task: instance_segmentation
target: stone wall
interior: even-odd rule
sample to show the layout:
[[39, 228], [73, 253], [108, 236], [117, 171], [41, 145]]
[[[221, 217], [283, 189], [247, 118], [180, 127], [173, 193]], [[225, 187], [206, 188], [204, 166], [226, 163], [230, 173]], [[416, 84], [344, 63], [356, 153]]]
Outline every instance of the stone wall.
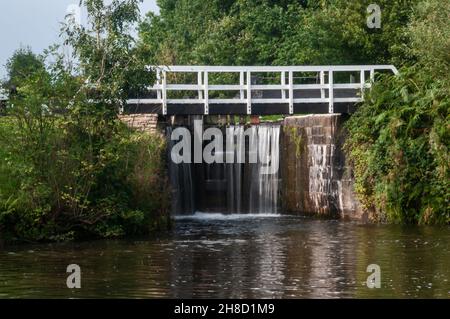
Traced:
[[363, 212], [354, 192], [354, 181], [351, 168], [347, 162], [342, 148], [345, 141], [345, 131], [342, 127], [346, 117], [338, 114], [325, 115], [312, 115], [287, 117], [284, 121], [284, 130], [281, 155], [283, 186], [282, 194], [284, 211], [291, 214], [310, 214], [328, 216], [347, 219], [367, 220], [367, 216]]
[[151, 133], [155, 133], [157, 129], [158, 119], [158, 115], [154, 114], [131, 114], [127, 115], [119, 115], [119, 118], [125, 123], [129, 126], [136, 129]]

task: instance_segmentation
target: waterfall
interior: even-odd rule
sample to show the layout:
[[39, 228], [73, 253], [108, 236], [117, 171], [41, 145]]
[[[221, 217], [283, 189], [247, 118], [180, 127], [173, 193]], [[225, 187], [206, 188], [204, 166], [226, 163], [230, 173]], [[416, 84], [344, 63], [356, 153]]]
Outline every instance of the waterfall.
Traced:
[[278, 213], [279, 183], [279, 147], [280, 127], [271, 125], [261, 125], [256, 127], [253, 134], [257, 135], [258, 151], [258, 162], [252, 165], [252, 174], [251, 172], [252, 181], [250, 189], [250, 199], [249, 212], [253, 214], [261, 213], [266, 214], [274, 214]]
[[308, 146], [308, 152], [310, 155], [309, 162], [310, 160], [309, 175], [309, 193], [314, 206], [324, 210], [328, 202], [327, 198], [331, 188], [331, 180], [328, 178], [331, 174], [331, 167], [329, 163], [332, 152], [330, 145], [324, 144], [314, 144]]
[[309, 193], [310, 199], [318, 211], [323, 213], [327, 211], [332, 207], [339, 211], [343, 210], [342, 182], [338, 179], [334, 180], [336, 174], [335, 171], [335, 165], [333, 165], [332, 161], [336, 153], [336, 145], [332, 143], [330, 145], [324, 144], [316, 144], [308, 145], [308, 153], [310, 154], [309, 163]]
[[[197, 212], [231, 214], [278, 214], [279, 208], [280, 175], [279, 171], [280, 137], [280, 125], [270, 124], [264, 124], [246, 127], [239, 125], [231, 125], [221, 130], [226, 137], [223, 138], [223, 151], [224, 163], [203, 164], [194, 164], [186, 163], [176, 164], [171, 161], [169, 156], [169, 175], [172, 188], [172, 214], [177, 215], [189, 215]], [[167, 129], [169, 155], [173, 146], [177, 143], [187, 143], [182, 146], [193, 149], [191, 144], [183, 140], [179, 142], [171, 140], [172, 128]]]
[[[232, 146], [227, 148], [226, 157], [227, 155], [226, 173], [227, 195], [227, 203], [228, 213], [235, 214], [239, 214], [244, 212], [243, 203], [243, 174], [245, 157], [242, 161], [239, 157], [239, 151], [243, 152], [244, 146], [246, 145], [240, 145], [240, 143], [245, 142], [244, 130], [244, 126], [235, 126], [233, 125], [228, 127], [226, 131], [227, 135], [227, 139], [226, 144], [231, 143]], [[232, 163], [228, 163], [231, 159]], [[243, 146], [240, 150], [240, 146]], [[244, 157], [245, 153], [243, 153]]]
[[[168, 127], [167, 131], [168, 155], [168, 162], [169, 177], [171, 188], [171, 199], [172, 215], [188, 214], [192, 214], [195, 212], [194, 189], [192, 170], [192, 165], [188, 163], [175, 164], [171, 159], [170, 152], [175, 143], [175, 142], [171, 140], [172, 131], [173, 131], [172, 127]], [[181, 142], [186, 148], [188, 145], [188, 141], [183, 139]]]

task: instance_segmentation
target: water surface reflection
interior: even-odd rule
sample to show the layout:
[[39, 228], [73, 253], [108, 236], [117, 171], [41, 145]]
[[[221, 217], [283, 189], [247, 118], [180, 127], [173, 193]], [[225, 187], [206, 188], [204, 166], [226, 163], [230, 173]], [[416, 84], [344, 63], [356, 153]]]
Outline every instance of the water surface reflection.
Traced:
[[[187, 217], [177, 220], [175, 229], [169, 233], [145, 240], [98, 241], [94, 242], [9, 247], [0, 252], [0, 297], [94, 297], [157, 298], [161, 297], [182, 298], [278, 298], [395, 297], [450, 298], [450, 228], [384, 225], [360, 225], [356, 223], [285, 216], [200, 215], [195, 218]], [[73, 291], [66, 288], [66, 266], [73, 263], [80, 264], [82, 271], [82, 289]], [[382, 273], [382, 289], [368, 289], [365, 284], [367, 276], [366, 267], [373, 263], [380, 265]]]

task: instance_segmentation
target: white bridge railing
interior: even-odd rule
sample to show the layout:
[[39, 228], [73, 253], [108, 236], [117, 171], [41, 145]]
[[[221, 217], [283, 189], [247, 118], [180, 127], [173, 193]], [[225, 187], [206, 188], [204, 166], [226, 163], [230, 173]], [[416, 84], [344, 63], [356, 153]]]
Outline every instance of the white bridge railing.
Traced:
[[[167, 109], [171, 104], [186, 105], [200, 104], [204, 105], [204, 114], [208, 115], [210, 106], [216, 104], [244, 104], [247, 108], [247, 114], [252, 114], [252, 104], [265, 104], [269, 107], [275, 104], [284, 104], [289, 105], [289, 113], [294, 114], [294, 104], [329, 103], [329, 113], [334, 113], [334, 103], [354, 103], [361, 102], [364, 97], [364, 90], [371, 87], [377, 72], [388, 71], [397, 75], [398, 71], [393, 65], [365, 65], [361, 66], [164, 66], [148, 68], [156, 73], [157, 83], [148, 89], [156, 92], [156, 98], [144, 99], [129, 99], [127, 104], [161, 104], [163, 115], [167, 115]], [[214, 73], [234, 73], [239, 83], [232, 84], [214, 85], [210, 84], [210, 76]], [[254, 83], [254, 74], [259, 76], [262, 74], [276, 74], [278, 83], [272, 84], [262, 84]], [[195, 77], [195, 83], [182, 83], [172, 84], [170, 80], [176, 78], [180, 73], [191, 74], [191, 79]], [[234, 98], [211, 98], [211, 91], [237, 91]], [[169, 98], [170, 91], [192, 91], [196, 92], [195, 96], [179, 98]], [[314, 84], [303, 84], [295, 83], [300, 74], [308, 74], [308, 79], [316, 79]], [[355, 94], [349, 97], [343, 97], [335, 93], [340, 90], [358, 90]], [[263, 98], [265, 91], [275, 91], [282, 92], [275, 98]], [[308, 97], [308, 92], [315, 91], [320, 93], [319, 97]], [[335, 80], [340, 78], [340, 84]]]

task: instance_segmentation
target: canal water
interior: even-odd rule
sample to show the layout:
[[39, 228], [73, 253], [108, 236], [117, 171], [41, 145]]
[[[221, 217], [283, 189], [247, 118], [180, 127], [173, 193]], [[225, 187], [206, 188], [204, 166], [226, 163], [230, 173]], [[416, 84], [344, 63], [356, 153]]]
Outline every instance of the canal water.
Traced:
[[[256, 214], [238, 215], [198, 214], [177, 218], [173, 230], [151, 238], [42, 245], [26, 245], [7, 247], [0, 251], [0, 298], [105, 298], [310, 298], [450, 298], [450, 228], [388, 225], [367, 225], [351, 222], [311, 219], [302, 217]], [[81, 289], [70, 290], [66, 286], [66, 267], [70, 264], [78, 264], [81, 268]], [[381, 267], [381, 289], [369, 289], [366, 284], [367, 268], [372, 263]]]

